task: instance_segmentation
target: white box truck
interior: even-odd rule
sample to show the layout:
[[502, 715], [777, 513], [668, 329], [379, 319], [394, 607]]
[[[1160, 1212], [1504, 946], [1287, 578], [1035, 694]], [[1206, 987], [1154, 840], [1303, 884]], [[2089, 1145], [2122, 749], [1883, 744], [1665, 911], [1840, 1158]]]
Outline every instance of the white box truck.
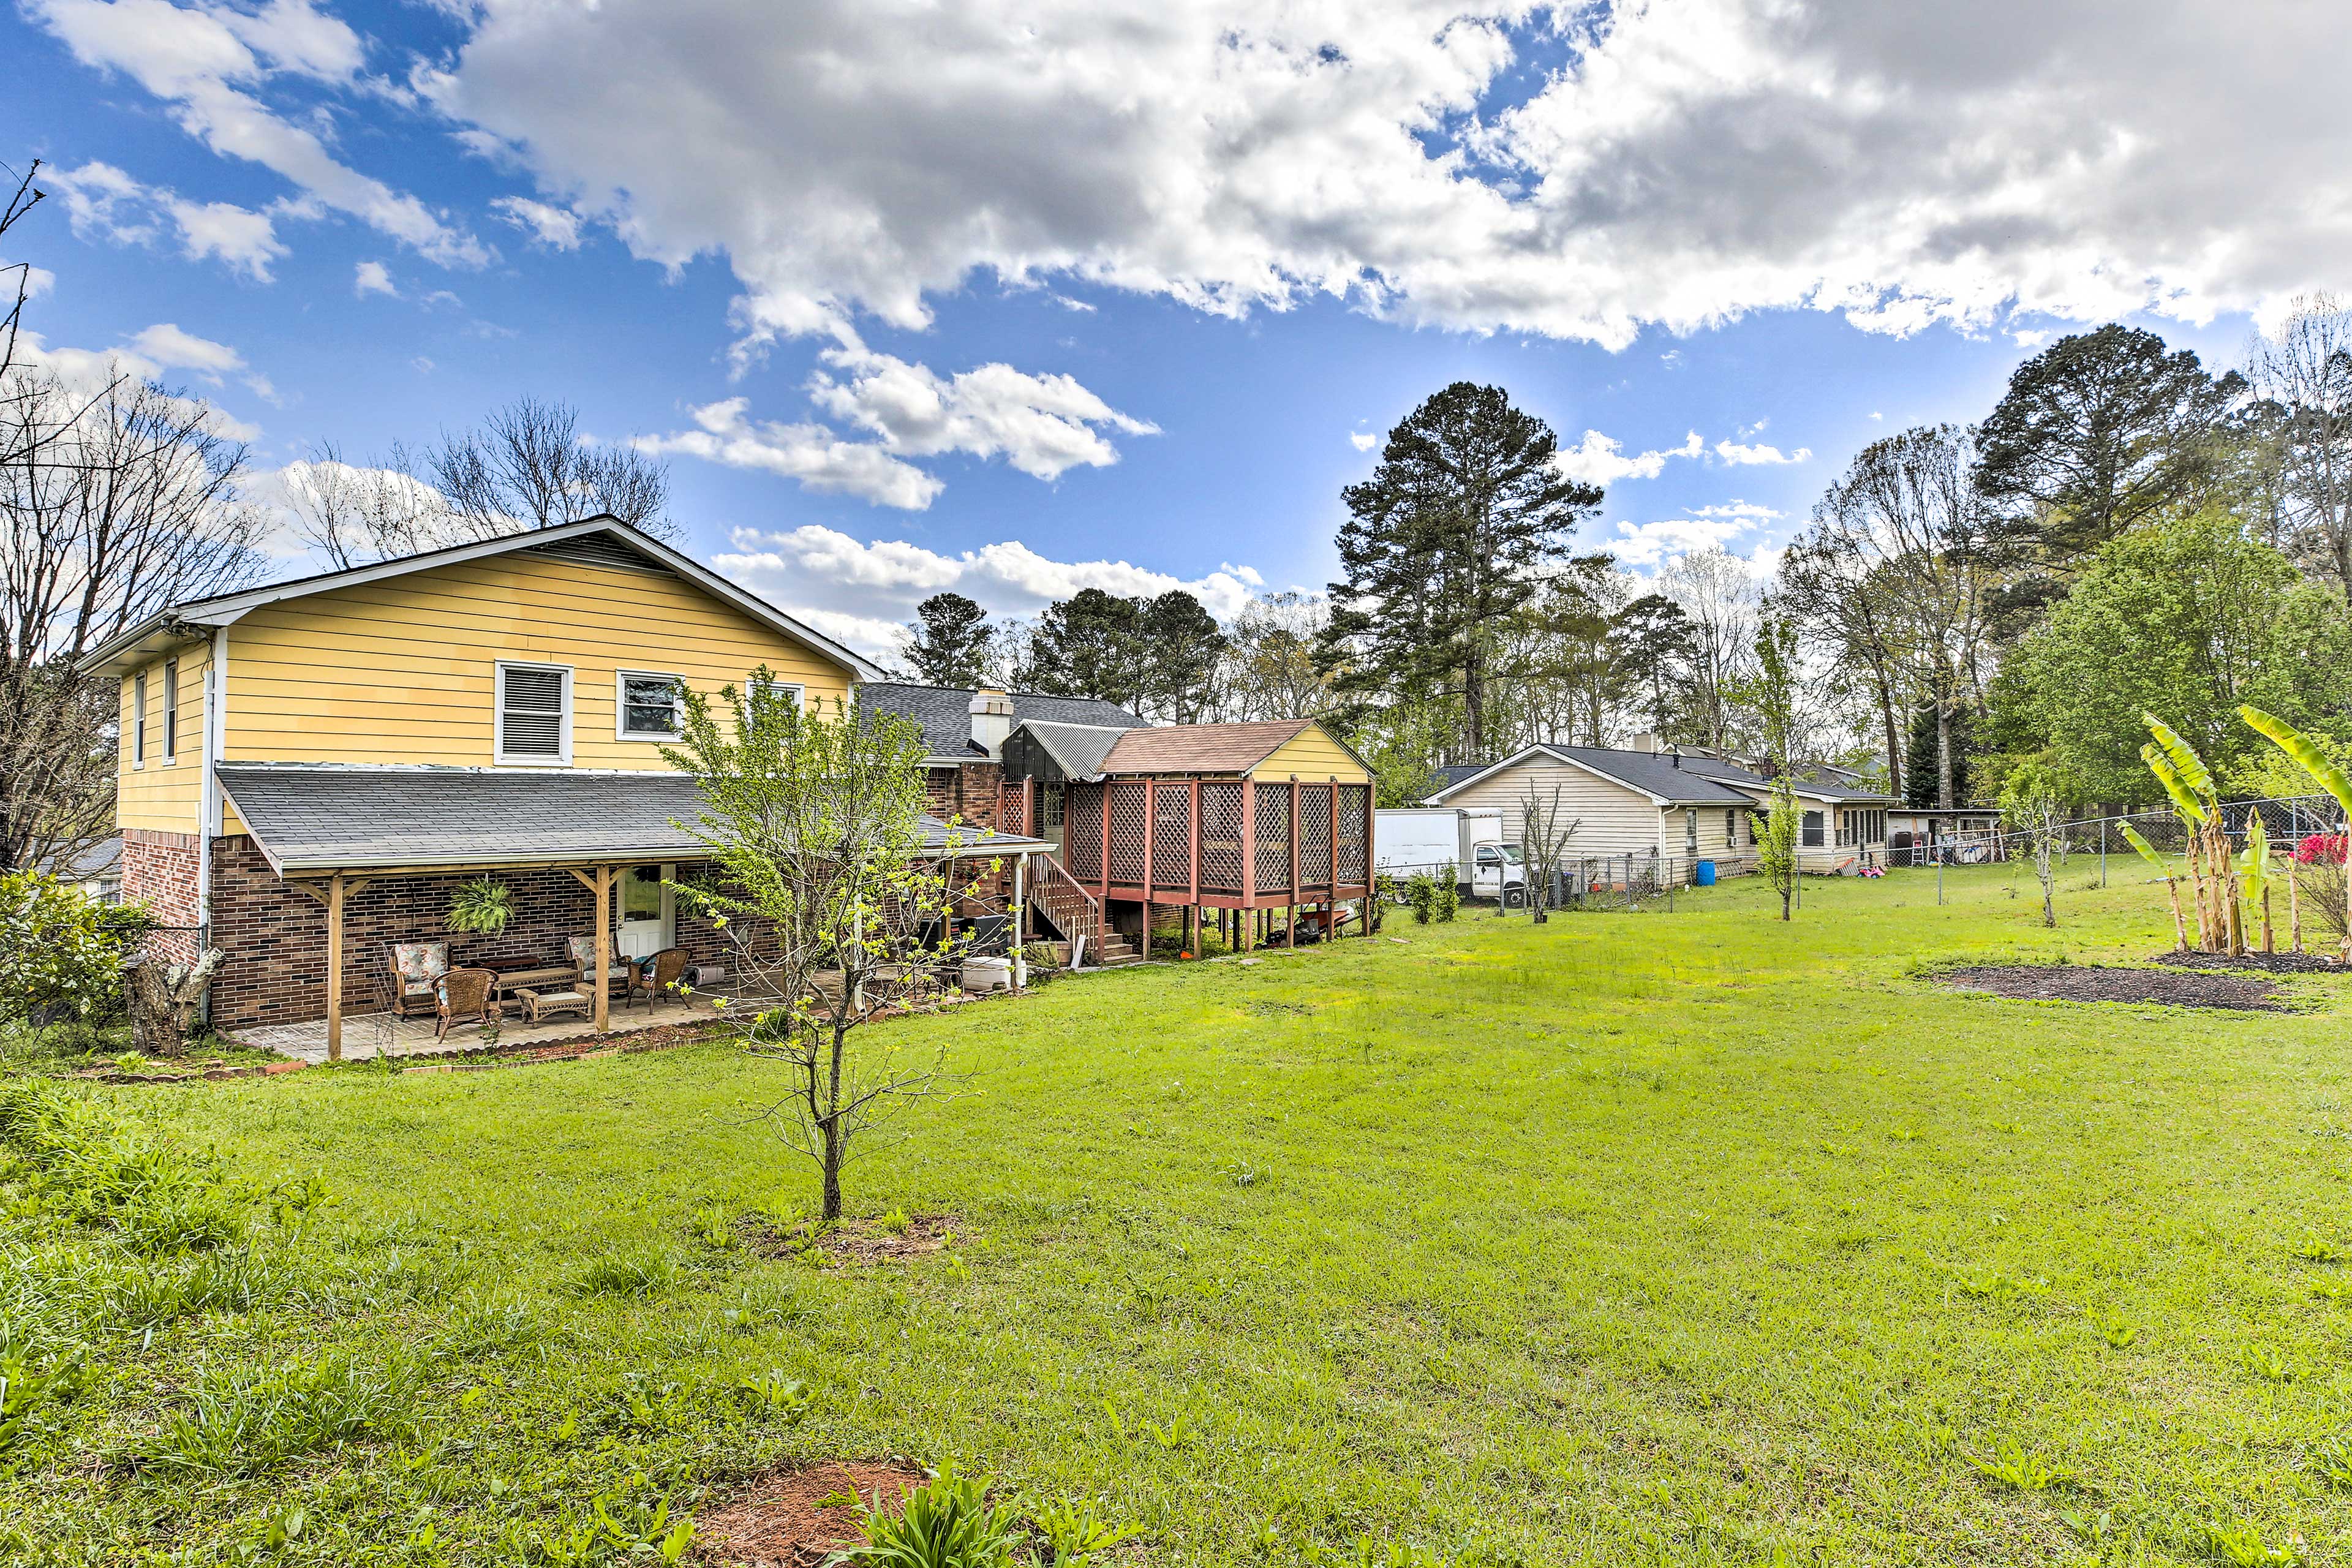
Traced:
[[1376, 865], [1380, 871], [1401, 878], [1450, 865], [1465, 896], [1498, 901], [1511, 908], [1524, 904], [1526, 894], [1525, 868], [1518, 847], [1504, 841], [1500, 809], [1416, 807], [1376, 811]]

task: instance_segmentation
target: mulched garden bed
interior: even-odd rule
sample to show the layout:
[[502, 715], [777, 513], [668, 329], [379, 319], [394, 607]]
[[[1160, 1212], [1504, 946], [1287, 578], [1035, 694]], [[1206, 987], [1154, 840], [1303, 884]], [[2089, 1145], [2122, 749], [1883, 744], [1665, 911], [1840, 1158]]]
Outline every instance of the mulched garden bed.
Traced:
[[2251, 952], [2242, 954], [2192, 950], [2187, 952], [2170, 952], [2151, 955], [2151, 963], [2176, 967], [2203, 970], [2236, 970], [2276, 973], [2347, 973], [2346, 964], [2332, 956], [2309, 952]]
[[929, 1479], [922, 1468], [896, 1459], [823, 1463], [778, 1470], [746, 1485], [720, 1505], [697, 1511], [694, 1559], [727, 1568], [813, 1568], [836, 1551], [861, 1542], [864, 1508], [878, 1502], [894, 1510], [908, 1494]]
[[2257, 1012], [2286, 1012], [2274, 988], [2264, 981], [2233, 975], [2192, 973], [2180, 970], [2074, 965], [2012, 964], [1968, 966], [1937, 972], [1931, 978], [1957, 988], [1986, 993], [2003, 998], [2140, 1004]]
[[807, 1220], [779, 1229], [759, 1215], [748, 1215], [737, 1223], [738, 1233], [753, 1252], [770, 1258], [802, 1257], [830, 1267], [846, 1263], [872, 1264], [938, 1253], [963, 1230], [962, 1221], [949, 1214], [911, 1216], [897, 1226], [874, 1217], [846, 1219], [829, 1228]]

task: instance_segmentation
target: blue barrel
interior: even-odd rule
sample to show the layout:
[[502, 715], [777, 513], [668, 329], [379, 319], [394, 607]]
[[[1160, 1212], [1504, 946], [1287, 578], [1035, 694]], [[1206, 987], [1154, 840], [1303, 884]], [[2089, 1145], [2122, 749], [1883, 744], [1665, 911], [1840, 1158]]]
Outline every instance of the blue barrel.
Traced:
[[1704, 888], [1715, 886], [1717, 881], [1717, 867], [1715, 862], [1709, 859], [1703, 859], [1696, 862], [1695, 871], [1695, 885]]

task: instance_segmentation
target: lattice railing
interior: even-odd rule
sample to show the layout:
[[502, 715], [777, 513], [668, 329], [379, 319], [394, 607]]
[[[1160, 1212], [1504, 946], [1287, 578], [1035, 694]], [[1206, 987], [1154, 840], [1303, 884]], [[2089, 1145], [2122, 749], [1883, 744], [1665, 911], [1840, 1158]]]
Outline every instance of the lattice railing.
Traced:
[[1102, 870], [1101, 855], [1105, 785], [1075, 784], [1068, 786], [1065, 821], [1065, 862], [1071, 874], [1083, 882], [1100, 882]]
[[1357, 784], [1339, 785], [1339, 830], [1338, 879], [1342, 885], [1364, 886], [1369, 862], [1367, 837], [1370, 786]]
[[1330, 784], [1299, 785], [1299, 875], [1304, 888], [1329, 887], [1333, 879], [1332, 789]]
[[1255, 802], [1254, 837], [1256, 860], [1255, 881], [1258, 891], [1280, 891], [1291, 889], [1290, 814], [1294, 785], [1257, 783], [1254, 784]]
[[1012, 835], [1029, 836], [1033, 829], [1028, 820], [1028, 805], [1029, 794], [1024, 782], [1000, 784], [998, 798], [997, 831]]
[[1109, 883], [1120, 886], [1140, 886], [1145, 874], [1146, 842], [1150, 826], [1146, 821], [1146, 784], [1139, 783], [1117, 783], [1110, 784], [1110, 851]]
[[1208, 782], [1201, 785], [1201, 886], [1204, 890], [1236, 895], [1243, 890], [1243, 836], [1244, 784], [1237, 782]]
[[1157, 790], [1154, 806], [1153, 840], [1151, 876], [1155, 889], [1189, 889], [1191, 880], [1192, 815], [1191, 790], [1188, 784], [1163, 785]]

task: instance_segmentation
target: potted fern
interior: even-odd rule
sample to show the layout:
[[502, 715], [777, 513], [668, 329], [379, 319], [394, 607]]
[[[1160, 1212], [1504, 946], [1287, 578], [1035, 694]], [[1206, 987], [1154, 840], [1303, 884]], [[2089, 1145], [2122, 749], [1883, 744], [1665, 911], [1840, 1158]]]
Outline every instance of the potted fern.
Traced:
[[509, 886], [486, 877], [460, 884], [453, 896], [444, 922], [450, 931], [495, 936], [503, 932], [514, 915], [513, 889]]

